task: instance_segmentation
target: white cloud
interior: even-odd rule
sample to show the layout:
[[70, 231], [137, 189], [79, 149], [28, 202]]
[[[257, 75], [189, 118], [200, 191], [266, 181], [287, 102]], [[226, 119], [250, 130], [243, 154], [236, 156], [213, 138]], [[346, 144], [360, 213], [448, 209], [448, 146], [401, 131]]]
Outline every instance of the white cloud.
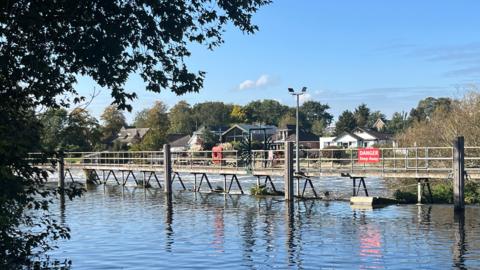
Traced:
[[239, 84], [238, 89], [241, 90], [254, 89], [261, 88], [265, 88], [273, 84], [274, 82], [270, 76], [266, 74], [262, 74], [258, 79], [254, 81], [250, 80], [246, 80]]
[[304, 93], [304, 94], [299, 96], [299, 103], [302, 104], [307, 101], [312, 100], [312, 96], [308, 93]]
[[251, 80], [246, 80], [240, 84], [238, 88], [240, 89], [238, 90], [241, 90], [250, 89], [255, 87], [255, 82]]

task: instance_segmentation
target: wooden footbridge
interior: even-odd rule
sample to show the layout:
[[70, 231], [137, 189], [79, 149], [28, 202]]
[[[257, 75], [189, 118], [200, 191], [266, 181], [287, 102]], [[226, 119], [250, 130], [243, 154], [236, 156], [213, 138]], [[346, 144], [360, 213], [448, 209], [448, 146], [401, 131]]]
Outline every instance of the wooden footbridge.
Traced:
[[[460, 145], [455, 145], [451, 147], [417, 147], [395, 148], [378, 148], [378, 159], [373, 162], [361, 161], [358, 149], [315, 149], [301, 150], [299, 157], [300, 173], [290, 173], [297, 158], [291, 154], [287, 143], [284, 150], [254, 150], [247, 154], [236, 151], [224, 151], [217, 153], [210, 151], [189, 151], [171, 152], [167, 144], [163, 151], [86, 152], [66, 152], [60, 158], [63, 162], [59, 162], [64, 172], [63, 176], [73, 180], [71, 170], [80, 169], [86, 171], [88, 178], [103, 184], [112, 181], [125, 185], [129, 180], [148, 185], [154, 180], [161, 186], [158, 175], [181, 182], [182, 188], [186, 189], [180, 174], [192, 174], [195, 180], [193, 190], [199, 191], [204, 182], [212, 189], [207, 175], [220, 175], [224, 177], [224, 191], [229, 192], [235, 183], [243, 194], [238, 175], [249, 175], [257, 177], [257, 184], [270, 182], [273, 187], [272, 177], [292, 178], [297, 180], [297, 195], [300, 195], [299, 181], [304, 180], [303, 193], [308, 184], [316, 194], [312, 180], [324, 177], [344, 176], [352, 178], [354, 187], [353, 196], [357, 195], [362, 184], [366, 192], [364, 177], [374, 177], [391, 179], [402, 178], [416, 178], [421, 184], [430, 179], [454, 179], [456, 173], [471, 179], [480, 179], [480, 147], [463, 147], [463, 139]], [[30, 158], [34, 164], [38, 159], [38, 154], [32, 154]], [[135, 172], [142, 174], [143, 179], [137, 179]], [[354, 188], [358, 182], [357, 193]], [[227, 188], [227, 181], [231, 182]]]

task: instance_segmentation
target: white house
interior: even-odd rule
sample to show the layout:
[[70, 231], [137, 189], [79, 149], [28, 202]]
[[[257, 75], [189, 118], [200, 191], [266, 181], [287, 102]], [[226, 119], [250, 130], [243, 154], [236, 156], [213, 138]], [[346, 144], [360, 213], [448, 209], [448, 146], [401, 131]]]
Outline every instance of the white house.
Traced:
[[335, 142], [333, 140], [337, 137], [320, 137], [320, 149], [323, 149], [330, 146], [336, 146]]
[[373, 130], [361, 128], [356, 128], [351, 132], [344, 132], [336, 137], [324, 137], [320, 138], [320, 146], [322, 150], [324, 147], [332, 145], [347, 148], [368, 147], [372, 146], [376, 144], [389, 144], [394, 143], [391, 134], [381, 133]]

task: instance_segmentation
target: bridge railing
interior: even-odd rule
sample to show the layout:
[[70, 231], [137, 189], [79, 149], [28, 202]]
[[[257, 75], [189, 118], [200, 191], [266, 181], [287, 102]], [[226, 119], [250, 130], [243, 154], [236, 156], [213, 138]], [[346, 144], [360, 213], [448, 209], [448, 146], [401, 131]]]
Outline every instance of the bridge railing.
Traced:
[[[305, 149], [300, 151], [300, 166], [302, 171], [309, 173], [317, 173], [333, 171], [344, 172], [380, 172], [384, 173], [395, 172], [423, 173], [444, 172], [451, 172], [453, 167], [453, 147], [407, 147], [405, 148], [379, 148], [379, 157], [378, 162], [371, 162], [367, 163], [359, 161], [359, 149]], [[465, 147], [465, 165], [466, 171], [480, 171], [480, 147]]]
[[172, 167], [175, 169], [187, 168], [196, 169], [224, 169], [243, 169], [245, 166], [239, 156], [238, 151], [232, 150], [222, 151], [221, 153], [217, 153], [212, 151], [176, 151], [171, 153], [172, 157]]
[[[431, 173], [435, 172], [448, 173], [452, 171], [453, 165], [453, 147], [409, 147], [405, 148], [379, 148], [379, 162], [365, 163], [359, 161], [359, 149], [301, 149], [300, 154], [300, 166], [302, 171], [313, 175], [325, 172], [366, 172], [389, 173], [393, 172], [424, 173]], [[285, 166], [285, 155], [284, 150], [253, 150], [249, 155], [235, 150], [223, 151], [220, 155], [211, 151], [180, 151], [172, 152], [172, 167], [177, 170], [182, 169], [204, 169], [250, 171], [254, 173], [272, 172], [281, 173]], [[163, 151], [126, 151], [106, 152], [65, 152], [64, 161], [66, 166], [84, 168], [94, 167], [134, 169], [143, 169], [162, 170], [164, 162], [164, 156]], [[465, 147], [465, 170], [469, 173], [480, 174], [480, 147]], [[41, 164], [46, 165], [53, 164], [55, 157], [39, 153], [32, 153], [27, 157], [35, 165]]]
[[128, 167], [144, 168], [163, 167], [164, 158], [163, 151], [124, 151], [110, 152], [104, 151], [106, 152], [65, 152], [64, 159], [65, 165], [71, 167], [109, 167], [107, 166], [115, 167], [130, 168]]

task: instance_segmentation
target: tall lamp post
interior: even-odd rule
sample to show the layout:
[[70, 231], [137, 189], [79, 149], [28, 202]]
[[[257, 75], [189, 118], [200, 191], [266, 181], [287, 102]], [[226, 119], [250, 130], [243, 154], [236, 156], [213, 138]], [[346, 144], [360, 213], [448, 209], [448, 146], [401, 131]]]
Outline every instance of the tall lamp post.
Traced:
[[295, 92], [293, 88], [288, 88], [288, 91], [294, 96], [296, 96], [296, 139], [295, 143], [296, 147], [296, 174], [300, 174], [300, 169], [299, 150], [299, 96], [304, 94], [306, 92], [307, 88], [308, 87], [303, 87], [300, 92]]

